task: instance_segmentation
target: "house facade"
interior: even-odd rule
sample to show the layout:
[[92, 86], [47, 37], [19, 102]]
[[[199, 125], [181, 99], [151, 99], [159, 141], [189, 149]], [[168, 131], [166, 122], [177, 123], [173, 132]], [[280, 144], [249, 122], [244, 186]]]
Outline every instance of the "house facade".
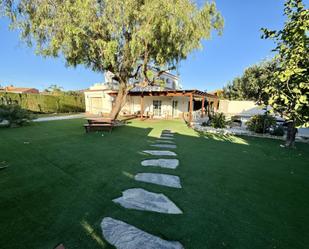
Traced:
[[[215, 96], [199, 90], [183, 90], [178, 77], [168, 72], [166, 72], [159, 76], [160, 85], [142, 87], [138, 86], [134, 87], [129, 93], [125, 103], [120, 113], [122, 115], [137, 115], [143, 118], [168, 119], [181, 118], [187, 118], [189, 122], [194, 118], [195, 112], [199, 111], [202, 115], [206, 115], [207, 113], [216, 111], [218, 107], [218, 98]], [[112, 75], [107, 73], [105, 79], [106, 83], [92, 85], [85, 93], [86, 112], [90, 114], [99, 115], [109, 114], [111, 111], [117, 94], [118, 84], [112, 81]]]

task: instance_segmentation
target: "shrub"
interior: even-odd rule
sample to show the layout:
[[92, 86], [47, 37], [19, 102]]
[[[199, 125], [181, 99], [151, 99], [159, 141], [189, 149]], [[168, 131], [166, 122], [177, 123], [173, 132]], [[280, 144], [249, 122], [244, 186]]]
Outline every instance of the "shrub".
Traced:
[[252, 117], [246, 124], [249, 130], [258, 133], [263, 133], [268, 132], [270, 127], [274, 126], [276, 123], [276, 121], [274, 117], [269, 115], [256, 115]]
[[0, 122], [5, 123], [5, 126], [12, 127], [17, 126], [21, 126], [25, 124], [30, 122], [32, 120], [32, 116], [30, 112], [26, 110], [21, 108], [19, 105], [15, 104], [9, 104], [7, 105], [0, 105]]
[[15, 103], [19, 105], [23, 108], [33, 112], [44, 113], [52, 113], [79, 112], [83, 112], [85, 109], [85, 102], [83, 94], [78, 95], [74, 96], [68, 95], [55, 95], [33, 94], [28, 94], [6, 93], [0, 93], [0, 104], [11, 104]]
[[206, 122], [202, 122], [201, 126], [205, 126], [203, 127], [208, 126], [208, 123]]
[[277, 126], [275, 126], [270, 132], [271, 135], [278, 136], [283, 136], [284, 134], [284, 127], [281, 125]]
[[222, 113], [215, 113], [212, 117], [210, 122], [212, 127], [217, 128], [225, 128], [226, 126], [226, 119], [224, 114]]

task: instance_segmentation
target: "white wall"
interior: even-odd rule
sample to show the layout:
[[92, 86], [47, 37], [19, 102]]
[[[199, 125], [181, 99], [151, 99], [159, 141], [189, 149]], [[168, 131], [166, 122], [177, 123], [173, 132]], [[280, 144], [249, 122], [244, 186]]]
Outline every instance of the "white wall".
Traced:
[[[93, 114], [108, 113], [110, 113], [112, 108], [112, 97], [103, 91], [95, 91], [91, 92], [85, 92], [85, 98], [86, 112]], [[98, 108], [92, 105], [93, 103], [92, 98], [101, 98], [102, 102], [101, 101], [101, 106], [99, 107]]]
[[[151, 115], [153, 114], [153, 100], [162, 100], [161, 109], [161, 117], [163, 118], [172, 117], [172, 104], [173, 100], [178, 102], [175, 115], [174, 117], [181, 117], [183, 112], [188, 112], [189, 101], [189, 97], [180, 97], [144, 96], [144, 113]], [[93, 114], [110, 113], [112, 109], [112, 102], [113, 98], [109, 95], [103, 91], [88, 91], [90, 92], [85, 92], [85, 96], [86, 112]], [[122, 109], [122, 113], [133, 114], [141, 111], [141, 96], [127, 96], [126, 104]], [[92, 106], [92, 98], [102, 98], [101, 106], [98, 108]]]
[[221, 100], [220, 99], [218, 112], [222, 112], [228, 114], [234, 115], [242, 113], [258, 107], [255, 103], [254, 101], [233, 101], [225, 100]]

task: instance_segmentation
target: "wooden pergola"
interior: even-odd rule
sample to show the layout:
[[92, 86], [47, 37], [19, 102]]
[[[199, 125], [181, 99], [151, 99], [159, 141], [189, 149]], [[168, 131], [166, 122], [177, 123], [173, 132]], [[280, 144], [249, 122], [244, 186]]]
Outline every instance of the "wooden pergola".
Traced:
[[205, 115], [205, 99], [208, 101], [213, 100], [213, 102], [217, 102], [218, 101], [218, 97], [214, 95], [201, 91], [195, 89], [193, 90], [172, 90], [150, 91], [132, 91], [128, 94], [131, 96], [139, 96], [141, 97], [141, 101], [140, 103], [141, 107], [141, 111], [140, 115], [141, 119], [143, 118], [144, 114], [144, 97], [147, 96], [151, 96], [170, 97], [189, 97], [189, 121], [191, 124], [192, 120], [193, 106], [193, 102], [194, 98], [202, 98], [202, 115]]

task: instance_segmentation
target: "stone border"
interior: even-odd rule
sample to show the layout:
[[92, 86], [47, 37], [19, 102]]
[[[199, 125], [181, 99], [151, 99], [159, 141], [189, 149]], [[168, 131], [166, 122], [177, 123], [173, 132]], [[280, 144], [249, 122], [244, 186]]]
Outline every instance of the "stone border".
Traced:
[[[279, 140], [285, 141], [285, 136], [281, 137], [276, 136], [268, 134], [259, 134], [246, 130], [235, 129], [231, 128], [232, 129], [224, 128], [216, 128], [204, 126], [202, 126], [198, 124], [194, 124], [192, 127], [195, 131], [200, 132], [204, 132], [214, 134], [226, 135], [243, 136], [256, 137], [261, 138], [265, 138]], [[299, 137], [296, 137], [296, 141], [298, 142], [309, 143], [309, 139], [307, 140], [303, 139]]]

